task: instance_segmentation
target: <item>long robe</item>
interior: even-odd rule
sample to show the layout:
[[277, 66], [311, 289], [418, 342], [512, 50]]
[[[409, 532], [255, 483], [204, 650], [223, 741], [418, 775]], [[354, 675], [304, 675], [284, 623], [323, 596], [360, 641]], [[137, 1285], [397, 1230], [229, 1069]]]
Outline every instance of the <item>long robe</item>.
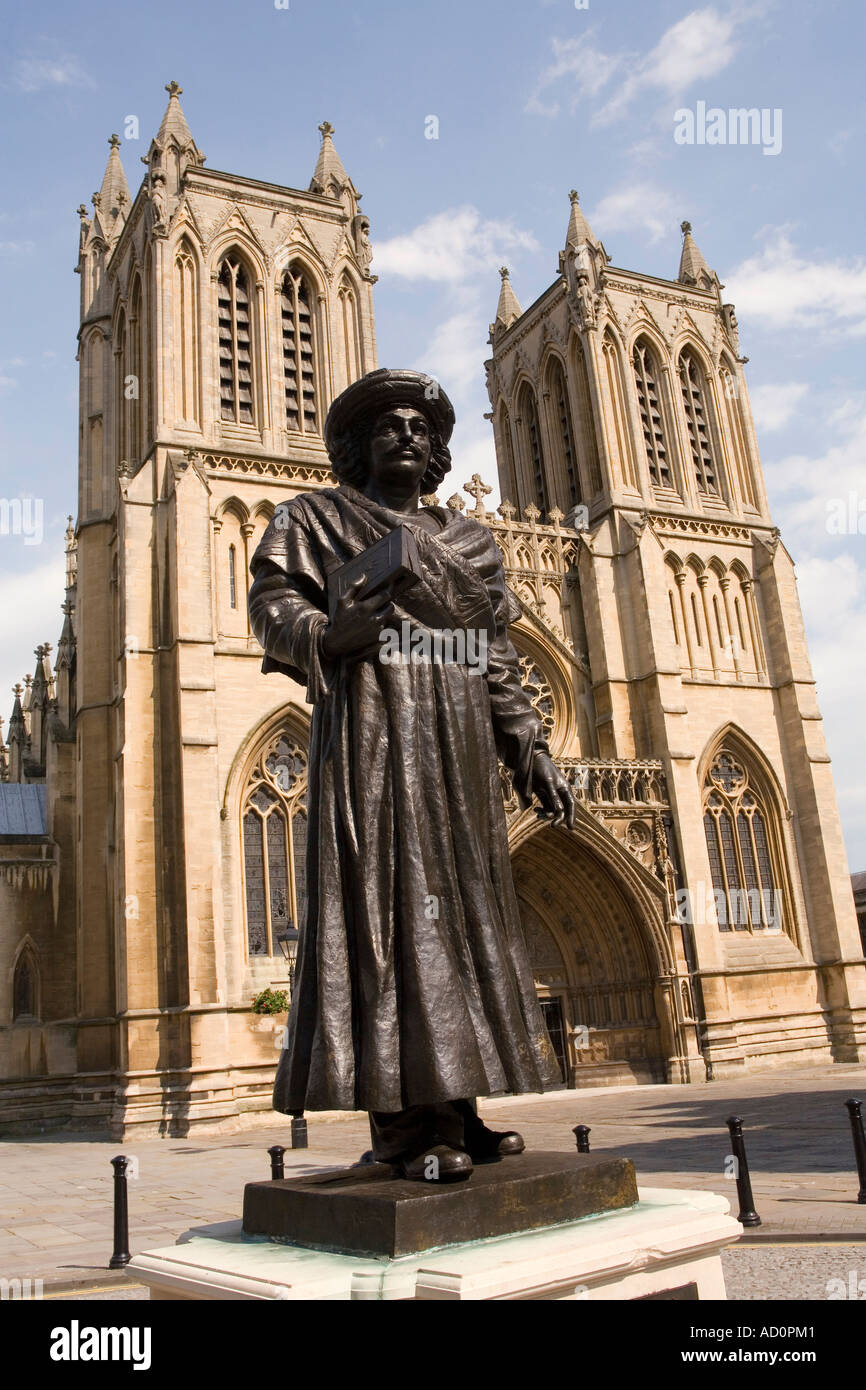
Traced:
[[[286, 1048], [281, 1055], [273, 1101], [279, 1111], [350, 1109], [385, 1111], [504, 1091], [541, 1091], [562, 1085], [536, 996], [512, 879], [497, 754], [509, 768], [524, 804], [530, 798], [533, 755], [547, 749], [542, 727], [521, 685], [517, 656], [506, 631], [520, 609], [507, 587], [498, 549], [489, 528], [446, 508], [429, 508], [442, 527], [436, 534], [346, 485], [296, 497], [279, 507], [252, 560], [251, 621], [266, 654], [264, 670], [281, 670], [306, 684], [313, 711], [310, 743], [307, 852], [308, 911], [301, 933]], [[392, 629], [407, 619], [413, 631], [462, 630], [487, 633], [486, 671], [455, 661], [381, 661], [375, 652], [360, 659], [326, 661], [320, 645], [327, 618], [327, 574], [367, 548], [399, 523], [410, 526], [418, 542], [423, 578], [397, 599]]]

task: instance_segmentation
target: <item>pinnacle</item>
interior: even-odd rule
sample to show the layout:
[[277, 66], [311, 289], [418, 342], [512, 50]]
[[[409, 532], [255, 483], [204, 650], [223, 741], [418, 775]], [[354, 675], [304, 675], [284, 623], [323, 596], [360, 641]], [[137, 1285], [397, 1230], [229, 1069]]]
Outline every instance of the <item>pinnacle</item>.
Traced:
[[156, 142], [164, 146], [172, 136], [181, 149], [194, 142], [184, 114], [179, 101], [179, 97], [183, 90], [177, 82], [173, 80], [166, 85], [165, 89], [169, 94], [169, 101], [156, 137]]
[[576, 248], [587, 243], [598, 245], [598, 240], [591, 228], [580, 206], [579, 196], [576, 190], [572, 189], [569, 195], [571, 206], [571, 210], [566, 241], [566, 247], [570, 246]]
[[333, 143], [334, 128], [329, 121], [325, 120], [318, 127], [322, 139], [315, 171], [309, 187], [310, 191], [328, 196], [340, 196], [332, 192], [334, 185], [340, 192], [350, 181]]
[[[109, 138], [110, 152], [99, 193], [94, 193], [93, 202], [101, 221], [103, 230], [109, 237], [115, 231], [119, 232], [122, 222], [125, 217], [123, 210], [130, 202], [129, 188], [119, 153], [120, 143], [118, 135], [114, 134]], [[123, 219], [118, 223], [117, 218]]]
[[678, 279], [680, 283], [696, 284], [704, 288], [708, 287], [715, 281], [715, 276], [709, 268], [692, 236], [692, 224], [687, 220], [682, 222], [683, 244]]
[[506, 330], [523, 312], [510, 281], [510, 274], [508, 268], [504, 266], [499, 270], [502, 280], [499, 299], [494, 324], [495, 329]]

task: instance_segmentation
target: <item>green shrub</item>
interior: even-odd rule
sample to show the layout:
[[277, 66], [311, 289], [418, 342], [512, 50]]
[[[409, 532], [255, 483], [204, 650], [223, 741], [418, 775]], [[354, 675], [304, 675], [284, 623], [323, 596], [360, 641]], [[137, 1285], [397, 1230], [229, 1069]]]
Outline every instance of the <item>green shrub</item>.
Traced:
[[289, 996], [286, 990], [274, 990], [267, 988], [257, 995], [252, 1002], [252, 1009], [254, 1013], [266, 1015], [273, 1015], [285, 1012], [289, 1009]]

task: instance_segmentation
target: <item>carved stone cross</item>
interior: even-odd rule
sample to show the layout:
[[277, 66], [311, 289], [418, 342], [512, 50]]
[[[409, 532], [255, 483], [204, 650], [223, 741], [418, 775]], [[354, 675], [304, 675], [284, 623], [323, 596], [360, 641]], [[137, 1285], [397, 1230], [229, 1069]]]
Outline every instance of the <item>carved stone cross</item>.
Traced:
[[480, 475], [475, 472], [469, 482], [463, 485], [463, 490], [475, 500], [475, 507], [471, 514], [477, 517], [484, 517], [486, 513], [482, 498], [492, 492], [492, 487], [484, 483]]

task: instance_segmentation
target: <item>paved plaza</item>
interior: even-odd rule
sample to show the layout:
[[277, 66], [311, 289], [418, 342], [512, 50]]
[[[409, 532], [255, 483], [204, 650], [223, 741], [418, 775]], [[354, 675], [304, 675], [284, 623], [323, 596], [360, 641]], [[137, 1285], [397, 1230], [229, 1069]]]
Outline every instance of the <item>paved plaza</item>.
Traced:
[[[495, 1128], [519, 1128], [531, 1148], [574, 1152], [573, 1125], [590, 1125], [592, 1151], [614, 1150], [633, 1158], [642, 1185], [701, 1188], [726, 1194], [736, 1214], [736, 1184], [725, 1176], [730, 1146], [725, 1120], [733, 1112], [743, 1117], [756, 1207], [764, 1224], [724, 1259], [731, 1298], [826, 1298], [828, 1280], [866, 1281], [866, 1205], [857, 1204], [858, 1185], [845, 1098], [852, 1095], [866, 1099], [866, 1067], [844, 1064], [700, 1085], [581, 1090], [482, 1102], [482, 1112]], [[241, 1132], [211, 1135], [197, 1131], [188, 1138], [105, 1140], [76, 1135], [30, 1136], [0, 1140], [0, 1278], [42, 1278], [47, 1293], [63, 1297], [64, 1287], [91, 1284], [95, 1298], [122, 1291], [106, 1267], [112, 1250], [112, 1157], [121, 1152], [133, 1157], [135, 1177], [129, 1183], [130, 1247], [133, 1253], [171, 1244], [189, 1228], [239, 1217], [244, 1182], [269, 1176], [268, 1146], [288, 1142], [288, 1122], [272, 1116]], [[369, 1143], [365, 1116], [309, 1116], [309, 1149], [286, 1153], [287, 1172], [352, 1163]]]

